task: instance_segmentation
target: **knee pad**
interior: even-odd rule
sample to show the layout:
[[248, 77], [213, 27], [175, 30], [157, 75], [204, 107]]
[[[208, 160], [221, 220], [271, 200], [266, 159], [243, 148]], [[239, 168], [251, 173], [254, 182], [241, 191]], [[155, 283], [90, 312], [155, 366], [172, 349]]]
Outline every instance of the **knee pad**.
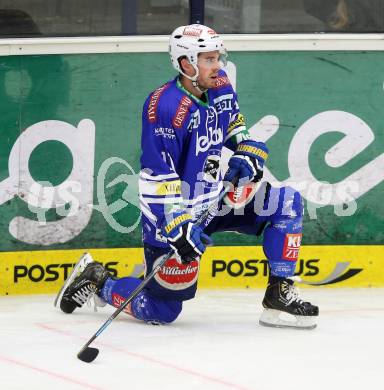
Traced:
[[303, 210], [304, 208], [303, 203], [303, 199], [300, 193], [291, 187], [284, 187], [282, 204], [280, 216], [297, 220], [300, 219], [300, 223], [303, 216]]
[[163, 300], [159, 298], [152, 296], [148, 291], [144, 290], [132, 301], [131, 310], [133, 316], [138, 319], [146, 322], [160, 324], [164, 324], [173, 322], [177, 318], [180, 313], [182, 309], [182, 301]]

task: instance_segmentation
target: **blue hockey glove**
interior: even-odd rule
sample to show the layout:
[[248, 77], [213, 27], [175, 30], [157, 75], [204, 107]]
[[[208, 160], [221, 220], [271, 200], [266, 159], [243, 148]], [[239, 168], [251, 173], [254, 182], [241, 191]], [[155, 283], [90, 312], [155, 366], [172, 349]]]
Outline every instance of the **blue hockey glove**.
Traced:
[[187, 264], [201, 257], [205, 250], [207, 245], [211, 245], [212, 241], [208, 235], [204, 234], [200, 227], [192, 223], [192, 216], [182, 211], [176, 212], [167, 218], [168, 220], [162, 225], [162, 235], [167, 238], [169, 244], [180, 259], [183, 264]]
[[235, 187], [239, 185], [244, 185], [252, 181], [256, 182], [260, 181], [263, 175], [263, 167], [268, 155], [268, 149], [264, 143], [251, 140], [246, 140], [239, 143], [235, 152], [230, 159], [228, 163], [229, 168], [225, 175], [224, 180], [233, 184]]

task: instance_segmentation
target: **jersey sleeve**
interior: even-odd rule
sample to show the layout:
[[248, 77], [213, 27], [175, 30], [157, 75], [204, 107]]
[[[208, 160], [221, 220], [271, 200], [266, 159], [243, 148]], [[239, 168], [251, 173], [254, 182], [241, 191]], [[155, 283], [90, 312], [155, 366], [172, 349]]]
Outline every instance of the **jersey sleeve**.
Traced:
[[246, 140], [251, 138], [247, 129], [244, 116], [241, 114], [238, 102], [237, 95], [235, 91], [233, 92], [232, 110], [230, 116], [230, 121], [228, 126], [227, 133], [226, 137], [224, 141], [225, 146], [232, 150], [235, 150], [237, 146], [241, 141]]
[[176, 131], [172, 123], [172, 117], [170, 109], [165, 105], [158, 105], [153, 113], [153, 95], [149, 97], [144, 105], [142, 117], [142, 140], [141, 169], [139, 179], [139, 186], [140, 208], [144, 215], [159, 229], [165, 215], [166, 214], [183, 208], [183, 201], [181, 193], [181, 181], [176, 169], [181, 152], [182, 142], [182, 132]]

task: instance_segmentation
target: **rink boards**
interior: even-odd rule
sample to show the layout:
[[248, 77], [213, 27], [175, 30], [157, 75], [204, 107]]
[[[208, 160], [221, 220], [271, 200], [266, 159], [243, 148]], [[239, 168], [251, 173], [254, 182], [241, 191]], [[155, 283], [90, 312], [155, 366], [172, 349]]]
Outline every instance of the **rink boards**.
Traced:
[[[302, 246], [295, 273], [303, 280], [301, 286], [328, 287], [384, 287], [384, 273], [382, 269], [384, 246], [322, 246]], [[0, 254], [0, 295], [52, 293], [56, 292], [72, 270], [73, 265], [85, 250], [51, 250], [45, 251], [4, 252]], [[264, 288], [267, 278], [267, 261], [263, 253], [262, 247], [237, 247], [213, 247], [208, 249], [200, 264], [199, 283], [199, 288]], [[89, 249], [95, 260], [102, 262], [114, 276], [142, 276], [144, 272], [142, 248], [129, 248], [125, 249]], [[188, 274], [188, 269], [179, 273]], [[172, 267], [174, 274], [178, 272]]]
[[[0, 110], [2, 121], [0, 136], [0, 252], [10, 252], [83, 248], [133, 248], [142, 246], [138, 189], [138, 173], [140, 169], [142, 104], [150, 92], [175, 76], [166, 53], [167, 45], [165, 41], [160, 53], [134, 53], [15, 55], [1, 57], [0, 74]], [[300, 191], [305, 201], [304, 228], [304, 243], [311, 245], [367, 245], [384, 243], [382, 224], [384, 180], [384, 133], [382, 129], [384, 114], [383, 74], [384, 50], [368, 52], [364, 51], [234, 51], [230, 56], [232, 67], [228, 71], [239, 97], [241, 109], [252, 137], [266, 143], [270, 151], [263, 178], [275, 186], [289, 185]], [[250, 246], [258, 242], [253, 237], [223, 233], [214, 239], [216, 245]], [[22, 51], [19, 46], [15, 46], [13, 53]], [[309, 41], [306, 49], [315, 46]], [[199, 191], [199, 185], [191, 190]]]

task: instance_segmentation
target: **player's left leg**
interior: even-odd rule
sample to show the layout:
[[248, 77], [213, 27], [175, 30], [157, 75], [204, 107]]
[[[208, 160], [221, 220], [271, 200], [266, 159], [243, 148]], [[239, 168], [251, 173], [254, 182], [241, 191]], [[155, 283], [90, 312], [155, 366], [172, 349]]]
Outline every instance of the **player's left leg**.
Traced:
[[262, 303], [264, 309], [259, 321], [261, 325], [279, 327], [291, 327], [311, 329], [316, 327], [316, 320], [319, 312], [318, 307], [302, 300], [299, 296], [298, 290], [294, 285], [294, 272], [301, 244], [303, 208], [301, 194], [289, 187], [272, 188], [266, 203], [277, 205], [276, 211], [272, 213], [268, 219], [269, 223], [264, 232], [263, 249], [269, 261], [269, 279], [265, 295]]
[[[300, 299], [293, 278], [297, 259], [301, 243], [303, 208], [301, 195], [291, 187], [276, 188], [272, 187], [265, 182], [255, 191], [243, 191], [243, 195], [247, 193], [249, 197], [232, 194], [226, 200], [226, 206], [231, 208], [222, 216], [217, 216], [204, 231], [208, 234], [218, 231], [234, 231], [251, 235], [260, 235], [267, 224], [264, 233], [263, 248], [269, 264], [269, 279], [263, 303], [264, 310], [260, 319], [262, 325], [281, 327], [288, 327], [311, 328], [315, 327], [315, 320], [318, 315], [318, 308]], [[238, 199], [242, 199], [242, 206], [239, 205]], [[285, 315], [291, 318], [285, 320]]]

